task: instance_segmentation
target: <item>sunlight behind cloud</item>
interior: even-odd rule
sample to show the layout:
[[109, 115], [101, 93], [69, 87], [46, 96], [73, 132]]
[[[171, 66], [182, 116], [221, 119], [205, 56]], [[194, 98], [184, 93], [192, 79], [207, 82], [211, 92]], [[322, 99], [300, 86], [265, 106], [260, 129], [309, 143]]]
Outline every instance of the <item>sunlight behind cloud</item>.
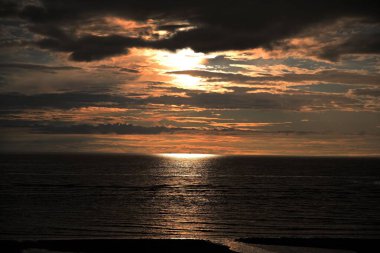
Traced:
[[[211, 55], [207, 55], [203, 53], [197, 53], [188, 47], [184, 49], [178, 50], [174, 53], [166, 51], [157, 51], [155, 58], [156, 61], [165, 68], [165, 72], [176, 71], [192, 70], [197, 69], [204, 69], [207, 59], [215, 57]], [[198, 77], [194, 77], [189, 75], [181, 75], [173, 74], [173, 83], [178, 87], [188, 89], [205, 89], [201, 85], [202, 79]]]
[[197, 53], [189, 48], [178, 50], [174, 53], [166, 51], [157, 51], [156, 58], [162, 65], [168, 68], [173, 71], [187, 70], [197, 68], [204, 68], [204, 63], [208, 57], [203, 53]]
[[189, 75], [185, 75], [181, 74], [179, 75], [175, 75], [173, 82], [181, 88], [187, 89], [191, 89], [202, 90], [205, 88], [200, 85], [203, 79]]

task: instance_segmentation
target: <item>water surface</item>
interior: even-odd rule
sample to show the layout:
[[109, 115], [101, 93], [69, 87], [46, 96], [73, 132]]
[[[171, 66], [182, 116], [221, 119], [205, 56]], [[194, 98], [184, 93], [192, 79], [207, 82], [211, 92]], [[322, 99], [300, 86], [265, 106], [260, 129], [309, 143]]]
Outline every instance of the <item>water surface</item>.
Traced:
[[380, 160], [375, 158], [311, 158], [236, 156], [185, 158], [133, 155], [61, 155], [0, 155], [0, 239], [123, 238], [186, 238], [217, 239], [249, 237], [335, 237], [380, 238]]

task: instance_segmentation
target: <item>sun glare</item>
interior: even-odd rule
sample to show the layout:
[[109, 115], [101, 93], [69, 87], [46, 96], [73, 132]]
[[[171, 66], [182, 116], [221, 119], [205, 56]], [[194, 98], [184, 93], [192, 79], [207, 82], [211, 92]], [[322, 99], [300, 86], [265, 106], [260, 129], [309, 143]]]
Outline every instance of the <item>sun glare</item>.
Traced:
[[176, 75], [175, 76], [173, 82], [175, 82], [175, 84], [183, 88], [188, 89], [201, 89], [201, 88], [200, 84], [202, 80], [199, 78], [188, 75], [180, 74]]
[[[180, 50], [178, 50], [174, 53], [167, 51], [157, 51], [155, 57], [157, 62], [165, 68], [165, 72], [183, 71], [201, 69], [205, 68], [205, 64], [207, 59], [215, 57], [211, 55], [207, 55], [203, 53], [195, 53], [191, 48], [187, 48]], [[202, 89], [201, 84], [203, 79], [196, 77], [190, 75], [178, 73], [170, 73], [173, 78], [173, 82], [176, 86], [187, 89]]]
[[197, 159], [206, 158], [214, 157], [218, 156], [214, 154], [209, 154], [185, 153], [162, 153], [164, 154], [159, 154], [160, 156], [172, 158], [183, 159]]
[[166, 51], [157, 51], [157, 59], [163, 66], [167, 67], [173, 71], [190, 70], [196, 68], [203, 68], [205, 60], [208, 58], [204, 53], [195, 53], [190, 47], [185, 49], [179, 50], [174, 53]]

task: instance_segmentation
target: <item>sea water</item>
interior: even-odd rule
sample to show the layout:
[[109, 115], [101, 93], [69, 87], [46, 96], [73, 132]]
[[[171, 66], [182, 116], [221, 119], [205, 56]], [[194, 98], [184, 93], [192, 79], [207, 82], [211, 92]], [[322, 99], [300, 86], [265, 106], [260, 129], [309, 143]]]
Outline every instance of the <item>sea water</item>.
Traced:
[[0, 158], [0, 239], [54, 239], [91, 238], [194, 238], [215, 240], [254, 237], [299, 237], [380, 238], [380, 158], [292, 157], [228, 156], [184, 157], [152, 155], [68, 154], [44, 154], [32, 155], [2, 154]]

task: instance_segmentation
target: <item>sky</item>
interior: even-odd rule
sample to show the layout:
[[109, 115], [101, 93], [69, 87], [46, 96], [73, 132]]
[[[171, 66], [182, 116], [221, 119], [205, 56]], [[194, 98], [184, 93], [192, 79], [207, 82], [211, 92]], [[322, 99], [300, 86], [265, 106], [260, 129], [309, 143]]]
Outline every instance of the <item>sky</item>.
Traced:
[[380, 155], [380, 8], [375, 0], [335, 0], [324, 1], [278, 0], [243, 0], [207, 1], [187, 0], [165, 1], [131, 0], [127, 1], [73, 0], [0, 0], [0, 152], [105, 152], [128, 153], [204, 153], [227, 154], [288, 155]]

